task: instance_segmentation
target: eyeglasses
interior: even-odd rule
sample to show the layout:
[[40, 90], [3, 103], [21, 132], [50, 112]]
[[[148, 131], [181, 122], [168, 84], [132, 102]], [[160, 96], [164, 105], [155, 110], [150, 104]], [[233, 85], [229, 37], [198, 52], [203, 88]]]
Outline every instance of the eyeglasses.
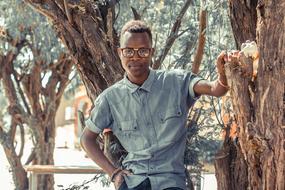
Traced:
[[149, 57], [151, 52], [151, 48], [141, 48], [137, 49], [133, 48], [120, 48], [122, 52], [122, 55], [127, 58], [132, 58], [135, 54], [136, 51], [138, 55], [141, 58], [145, 58]]

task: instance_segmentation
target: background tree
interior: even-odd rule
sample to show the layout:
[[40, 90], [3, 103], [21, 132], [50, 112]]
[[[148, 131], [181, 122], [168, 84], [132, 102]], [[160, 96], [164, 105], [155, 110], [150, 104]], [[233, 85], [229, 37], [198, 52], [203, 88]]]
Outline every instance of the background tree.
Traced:
[[285, 36], [284, 17], [284, 1], [241, 1], [228, 1], [230, 10], [230, 16], [237, 47], [239, 49], [245, 40], [256, 40], [259, 51], [259, 58], [257, 76], [252, 79], [252, 59], [241, 58], [241, 64], [227, 65], [226, 75], [230, 78], [229, 83], [231, 87], [231, 93], [235, 116], [238, 127], [238, 143], [233, 147], [229, 141], [224, 150], [227, 156], [222, 159], [223, 163], [219, 162], [217, 164], [218, 183], [219, 189], [273, 189], [277, 190], [285, 189], [284, 175], [285, 163], [285, 157], [284, 140], [285, 134], [284, 125], [285, 121], [284, 108], [284, 83], [285, 79], [284, 56], [284, 41]]
[[[5, 103], [7, 107], [8, 113], [4, 113], [6, 109], [1, 110], [0, 135], [0, 142], [4, 149], [7, 158], [11, 167], [13, 178], [16, 189], [26, 189], [28, 186], [27, 174], [22, 166], [30, 163], [43, 165], [54, 164], [53, 156], [55, 143], [55, 115], [64, 91], [70, 80], [69, 79], [73, 64], [68, 55], [64, 53], [63, 47], [53, 33], [45, 18], [34, 12], [22, 2], [16, 1], [1, 1], [0, 6], [2, 15], [1, 16], [4, 21], [0, 29], [0, 75], [1, 87], [4, 91], [6, 100]], [[42, 176], [38, 179], [39, 189], [53, 189], [53, 176]], [[32, 133], [33, 146], [30, 153], [24, 152], [25, 144], [25, 134]], [[25, 163], [22, 160], [24, 154], [29, 154], [28, 158]], [[20, 136], [17, 140], [17, 131], [19, 131]], [[15, 143], [18, 139], [20, 143]]]

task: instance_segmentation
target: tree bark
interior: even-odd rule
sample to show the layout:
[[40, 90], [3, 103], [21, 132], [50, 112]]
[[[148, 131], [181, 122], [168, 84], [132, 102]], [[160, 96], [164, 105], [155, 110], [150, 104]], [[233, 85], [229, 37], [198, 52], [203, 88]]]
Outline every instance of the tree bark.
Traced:
[[247, 166], [243, 156], [241, 153], [240, 147], [236, 140], [232, 139], [229, 134], [230, 129], [231, 125], [229, 124], [226, 128], [226, 133], [225, 138], [222, 149], [217, 152], [215, 159], [215, 169], [216, 173], [215, 173], [217, 180], [217, 186], [219, 190], [243, 190], [247, 189], [248, 184], [247, 173]]
[[237, 178], [229, 177], [222, 177], [232, 165], [234, 160], [227, 161], [227, 164], [220, 163], [219, 166], [224, 165], [227, 169], [223, 171], [221, 167], [217, 167], [217, 173], [222, 173], [223, 175], [218, 175], [219, 189], [233, 189], [230, 184], [237, 184], [234, 189], [241, 189], [238, 180], [247, 178], [248, 183], [243, 189], [277, 190], [281, 190], [285, 189], [285, 144], [284, 139], [285, 135], [284, 122], [284, 92], [285, 70], [284, 65], [285, 51], [284, 44], [285, 40], [284, 11], [285, 6], [283, 1], [252, 1], [230, 1], [230, 16], [237, 47], [238, 47], [247, 40], [256, 40], [259, 48], [259, 58], [257, 78], [254, 80], [248, 70], [252, 70], [252, 59], [241, 58], [241, 64], [231, 65], [226, 65], [226, 73], [231, 90], [231, 94], [238, 127], [238, 147], [237, 152], [245, 162], [243, 169], [247, 170], [238, 174]]
[[[34, 164], [32, 165], [54, 165], [54, 157], [55, 137], [55, 114], [51, 117], [49, 117], [49, 121], [37, 127], [41, 129], [39, 138], [36, 140], [37, 144], [35, 148], [35, 158], [32, 163]], [[38, 175], [38, 184], [37, 186], [39, 190], [53, 189], [54, 187], [54, 179], [52, 175]]]
[[[92, 102], [105, 89], [123, 77], [123, 71], [117, 53], [117, 49], [119, 42], [117, 34], [114, 28], [115, 13], [114, 9], [117, 1], [110, 1], [104, 5], [100, 5], [99, 2], [85, 1], [79, 4], [68, 4], [65, 10], [63, 2], [57, 1], [47, 1], [39, 3], [32, 0], [24, 0], [30, 4], [38, 11], [48, 17], [53, 24], [56, 32], [68, 49], [71, 55], [87, 91], [88, 95]], [[73, 21], [68, 20], [67, 11], [70, 15], [69, 16]]]
[[6, 157], [9, 158], [8, 161], [10, 165], [13, 179], [15, 185], [15, 189], [24, 190], [24, 189], [28, 189], [28, 180], [26, 171], [25, 171], [21, 162], [21, 157], [18, 156], [15, 151], [13, 143], [11, 140], [7, 140], [6, 143], [7, 144], [3, 146]]
[[240, 0], [228, 0], [229, 12], [229, 16], [231, 21], [231, 25], [232, 27], [236, 45], [236, 48], [240, 49], [242, 43], [246, 42], [246, 40], [255, 41], [256, 39], [257, 16], [257, 14], [256, 9], [258, 0], [246, 0], [248, 1]]

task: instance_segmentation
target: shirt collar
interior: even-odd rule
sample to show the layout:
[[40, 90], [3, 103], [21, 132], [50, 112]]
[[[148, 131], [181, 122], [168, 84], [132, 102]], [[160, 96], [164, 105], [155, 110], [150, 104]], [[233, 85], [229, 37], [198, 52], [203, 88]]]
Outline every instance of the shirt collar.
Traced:
[[145, 82], [140, 86], [137, 85], [133, 83], [127, 78], [127, 74], [125, 73], [124, 77], [124, 81], [125, 85], [131, 89], [131, 93], [134, 93], [136, 90], [141, 89], [146, 90], [144, 91], [150, 92], [150, 90], [155, 78], [155, 72], [154, 70], [150, 68], [150, 70], [147, 80], [145, 80]]

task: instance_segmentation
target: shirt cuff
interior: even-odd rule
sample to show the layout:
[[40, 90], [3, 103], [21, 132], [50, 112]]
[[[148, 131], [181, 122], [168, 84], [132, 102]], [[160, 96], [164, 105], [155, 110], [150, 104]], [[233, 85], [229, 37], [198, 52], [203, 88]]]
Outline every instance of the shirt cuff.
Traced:
[[190, 96], [195, 100], [199, 99], [200, 95], [198, 96], [195, 94], [194, 89], [194, 85], [201, 80], [205, 80], [204, 79], [200, 77], [197, 77], [195, 78], [190, 82], [189, 89]]
[[92, 119], [88, 119], [85, 123], [86, 127], [93, 132], [98, 134], [102, 132], [103, 130], [96, 126], [91, 120]]

